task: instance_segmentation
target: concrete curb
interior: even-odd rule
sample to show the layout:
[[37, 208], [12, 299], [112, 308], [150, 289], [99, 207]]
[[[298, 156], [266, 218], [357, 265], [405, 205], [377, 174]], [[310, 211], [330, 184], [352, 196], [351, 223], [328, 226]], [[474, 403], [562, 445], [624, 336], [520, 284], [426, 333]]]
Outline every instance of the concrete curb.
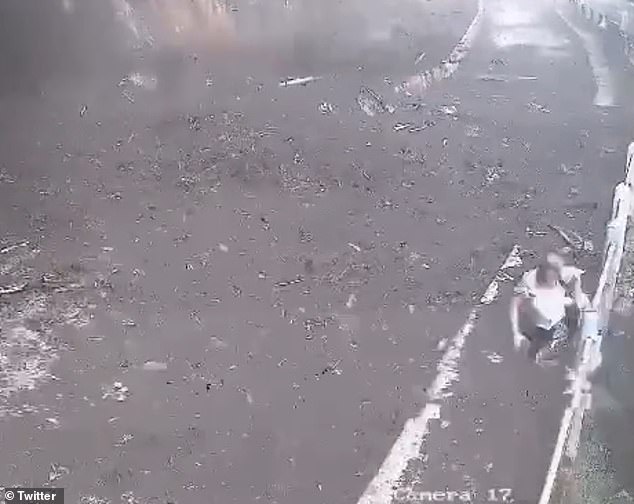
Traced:
[[569, 0], [569, 2], [575, 6], [580, 13], [587, 21], [595, 23], [598, 28], [607, 31], [614, 31], [623, 39], [624, 45], [624, 54], [634, 67], [634, 29], [633, 22], [629, 23], [630, 27], [628, 32], [628, 21], [627, 17], [623, 18], [619, 20], [611, 19], [610, 16], [592, 7], [584, 0]]
[[570, 391], [572, 398], [562, 420], [556, 445], [539, 502], [539, 504], [547, 504], [552, 502], [553, 490], [556, 485], [566, 486], [565, 474], [569, 474], [578, 451], [585, 412], [591, 407], [591, 377], [601, 364], [601, 347], [602, 339], [608, 327], [610, 312], [613, 304], [616, 285], [624, 250], [626, 233], [630, 219], [634, 219], [634, 142], [629, 145], [626, 158], [624, 179], [615, 187], [611, 217], [607, 224], [602, 270], [596, 292], [589, 307], [584, 310], [582, 323], [581, 346]]

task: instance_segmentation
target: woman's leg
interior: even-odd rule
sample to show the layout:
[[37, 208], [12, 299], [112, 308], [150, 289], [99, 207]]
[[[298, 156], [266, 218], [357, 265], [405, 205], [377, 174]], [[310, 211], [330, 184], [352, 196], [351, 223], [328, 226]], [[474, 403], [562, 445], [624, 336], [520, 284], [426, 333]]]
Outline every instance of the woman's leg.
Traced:
[[563, 319], [555, 324], [550, 330], [546, 331], [546, 344], [537, 352], [537, 362], [551, 361], [557, 357], [558, 357], [562, 350], [566, 348], [569, 338], [569, 329], [565, 319]]
[[527, 355], [531, 361], [538, 361], [543, 349], [547, 347], [549, 343], [550, 339], [550, 331], [539, 327], [534, 326], [529, 338], [530, 342], [528, 350]]

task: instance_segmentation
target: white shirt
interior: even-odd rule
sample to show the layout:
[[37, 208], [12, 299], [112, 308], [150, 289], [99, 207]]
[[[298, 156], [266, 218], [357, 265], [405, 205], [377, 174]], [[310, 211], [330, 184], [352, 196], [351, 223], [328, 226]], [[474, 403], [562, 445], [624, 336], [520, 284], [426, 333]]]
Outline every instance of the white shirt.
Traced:
[[[553, 287], [542, 287], [537, 284], [536, 277], [537, 270], [533, 269], [525, 273], [515, 289], [515, 294], [523, 296], [530, 299], [537, 313], [538, 318], [535, 322], [538, 327], [548, 330], [565, 317], [566, 313], [566, 307], [572, 300], [566, 296], [566, 291], [560, 283]], [[577, 268], [570, 266], [565, 266], [561, 272], [562, 281], [567, 284], [574, 278], [583, 272]]]

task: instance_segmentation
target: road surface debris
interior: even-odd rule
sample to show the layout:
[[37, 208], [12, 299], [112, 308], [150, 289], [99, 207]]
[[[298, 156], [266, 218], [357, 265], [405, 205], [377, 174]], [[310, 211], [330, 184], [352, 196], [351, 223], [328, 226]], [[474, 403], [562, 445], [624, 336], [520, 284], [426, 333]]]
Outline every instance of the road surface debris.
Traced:
[[282, 87], [286, 87], [299, 85], [306, 86], [307, 84], [315, 82], [322, 79], [322, 77], [308, 76], [304, 77], [289, 77], [280, 81], [279, 86]]

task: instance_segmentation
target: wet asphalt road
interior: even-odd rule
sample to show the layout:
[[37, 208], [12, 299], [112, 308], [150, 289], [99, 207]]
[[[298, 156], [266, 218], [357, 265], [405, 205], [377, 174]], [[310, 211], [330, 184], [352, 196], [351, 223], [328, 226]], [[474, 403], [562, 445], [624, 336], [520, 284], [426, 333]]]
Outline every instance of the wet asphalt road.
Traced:
[[[79, 1], [4, 1], [0, 6], [0, 203], [1, 207], [0, 482], [5, 485], [63, 486], [69, 502], [203, 502], [356, 503], [363, 496], [407, 421], [425, 407], [444, 352], [516, 244], [527, 267], [542, 253], [565, 245], [549, 225], [575, 230], [595, 247], [576, 254], [592, 287], [614, 184], [621, 177], [625, 147], [633, 136], [631, 91], [634, 79], [622, 41], [582, 16], [574, 3], [486, 0], [467, 52], [451, 76], [432, 69], [448, 56], [479, 11], [477, 1], [281, 1], [272, 2]], [[537, 370], [512, 353], [506, 310], [512, 278], [522, 273], [518, 266], [499, 278], [499, 295], [481, 309], [457, 367], [458, 375], [424, 446], [406, 462], [397, 488], [413, 502], [417, 491], [461, 491], [485, 501], [490, 490], [510, 488], [517, 502], [537, 502], [565, 401], [565, 369]], [[285, 78], [315, 76], [307, 85], [279, 85]], [[394, 92], [405, 81], [409, 92]], [[431, 87], [419, 87], [431, 75]]]

